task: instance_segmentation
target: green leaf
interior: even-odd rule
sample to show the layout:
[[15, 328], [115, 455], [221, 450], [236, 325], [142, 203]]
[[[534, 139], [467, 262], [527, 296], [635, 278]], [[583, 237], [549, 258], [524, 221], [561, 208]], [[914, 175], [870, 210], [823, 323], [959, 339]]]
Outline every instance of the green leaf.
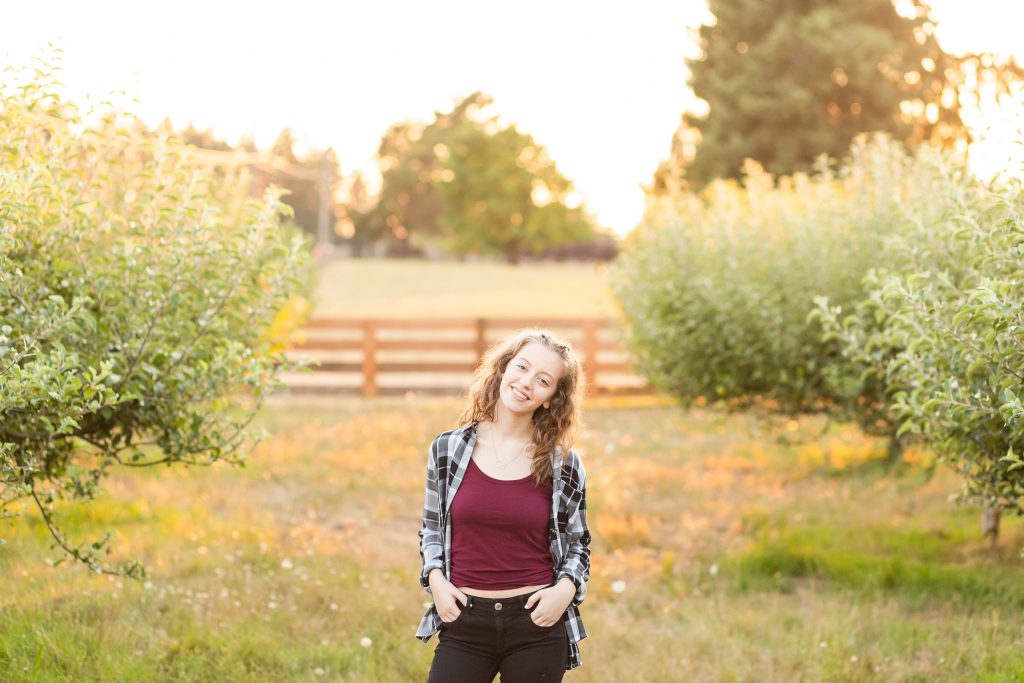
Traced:
[[988, 366], [988, 360], [981, 358], [979, 358], [970, 363], [966, 371], [965, 376], [968, 381], [972, 380], [977, 373]]

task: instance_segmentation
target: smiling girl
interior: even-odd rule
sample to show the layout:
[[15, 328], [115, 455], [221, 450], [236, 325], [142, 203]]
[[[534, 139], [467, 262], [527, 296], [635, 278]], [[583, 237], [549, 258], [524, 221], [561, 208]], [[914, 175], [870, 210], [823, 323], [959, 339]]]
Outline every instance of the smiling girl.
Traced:
[[587, 636], [577, 608], [584, 598], [589, 577], [590, 534], [586, 524], [585, 468], [572, 448], [579, 430], [584, 381], [581, 365], [568, 344], [542, 330], [524, 330], [489, 350], [476, 372], [460, 428], [437, 435], [429, 451], [420, 549], [422, 561], [421, 584], [434, 597], [415, 635], [424, 642], [439, 633], [427, 683], [451, 682], [490, 683], [499, 672], [503, 683], [562, 680], [564, 672], [581, 664], [578, 642]]

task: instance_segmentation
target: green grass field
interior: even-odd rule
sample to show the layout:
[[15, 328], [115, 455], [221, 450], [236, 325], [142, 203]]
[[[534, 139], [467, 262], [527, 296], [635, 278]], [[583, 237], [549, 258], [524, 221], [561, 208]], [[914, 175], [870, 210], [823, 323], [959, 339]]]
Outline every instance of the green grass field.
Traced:
[[613, 317], [616, 309], [608, 285], [607, 266], [600, 264], [553, 263], [510, 265], [498, 262], [438, 262], [391, 259], [343, 259], [328, 262], [319, 269], [319, 278], [313, 302], [315, 316], [362, 318], [481, 317]]
[[[1017, 681], [1024, 678], [1024, 567], [1017, 553], [1024, 543], [1020, 520], [1006, 519], [1000, 551], [992, 556], [977, 535], [977, 511], [946, 502], [959, 481], [942, 467], [929, 477], [926, 454], [911, 451], [897, 472], [881, 468], [882, 446], [843, 424], [823, 432], [820, 419], [776, 423], [754, 415], [697, 410], [686, 413], [650, 397], [592, 401], [581, 446], [588, 469], [589, 522], [594, 536], [590, 592], [581, 610], [591, 636], [582, 643], [584, 665], [565, 677], [577, 681]], [[28, 513], [5, 532], [0, 554], [0, 681], [423, 681], [436, 639], [425, 645], [412, 637], [429, 596], [417, 585], [419, 519], [427, 444], [435, 433], [451, 426], [462, 405], [454, 399], [416, 400], [274, 402], [257, 420], [275, 435], [252, 453], [248, 466], [118, 472], [95, 505], [64, 507], [61, 518], [76, 540], [98, 537], [106, 527], [116, 531], [112, 561], [138, 556], [148, 565], [149, 579], [140, 583], [90, 574], [80, 566], [47, 566], [57, 556], [38, 517]]]

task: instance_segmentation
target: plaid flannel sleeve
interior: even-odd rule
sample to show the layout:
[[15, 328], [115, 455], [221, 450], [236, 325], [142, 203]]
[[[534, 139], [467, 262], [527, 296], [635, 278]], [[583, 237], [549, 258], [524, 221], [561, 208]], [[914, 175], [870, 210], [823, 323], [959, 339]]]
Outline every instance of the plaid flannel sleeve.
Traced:
[[566, 528], [568, 543], [565, 557], [556, 577], [556, 581], [565, 576], [572, 580], [577, 589], [571, 605], [575, 607], [581, 604], [586, 594], [586, 583], [589, 579], [591, 537], [586, 522], [586, 476], [582, 463], [577, 459], [574, 464], [578, 481], [577, 487], [579, 498], [578, 504], [570, 516]]
[[427, 592], [431, 593], [429, 585], [429, 574], [433, 568], [443, 568], [443, 530], [440, 523], [440, 505], [438, 455], [438, 444], [436, 439], [430, 447], [426, 471], [426, 482], [422, 526], [419, 532], [422, 567], [420, 577], [421, 584]]

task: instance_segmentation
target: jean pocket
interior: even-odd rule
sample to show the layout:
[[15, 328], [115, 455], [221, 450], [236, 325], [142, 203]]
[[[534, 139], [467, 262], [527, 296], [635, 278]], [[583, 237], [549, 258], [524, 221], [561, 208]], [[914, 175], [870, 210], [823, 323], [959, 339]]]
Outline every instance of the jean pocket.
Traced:
[[526, 610], [526, 618], [530, 623], [533, 628], [538, 629], [544, 631], [549, 631], [553, 629], [561, 623], [560, 619], [550, 626], [542, 626], [536, 623], [533, 618], [533, 613], [534, 609]]
[[463, 618], [467, 610], [467, 608], [460, 603], [456, 601], [456, 605], [459, 611], [458, 615], [453, 621], [447, 622], [441, 619], [441, 627], [445, 627], [453, 625], [463, 620]]

